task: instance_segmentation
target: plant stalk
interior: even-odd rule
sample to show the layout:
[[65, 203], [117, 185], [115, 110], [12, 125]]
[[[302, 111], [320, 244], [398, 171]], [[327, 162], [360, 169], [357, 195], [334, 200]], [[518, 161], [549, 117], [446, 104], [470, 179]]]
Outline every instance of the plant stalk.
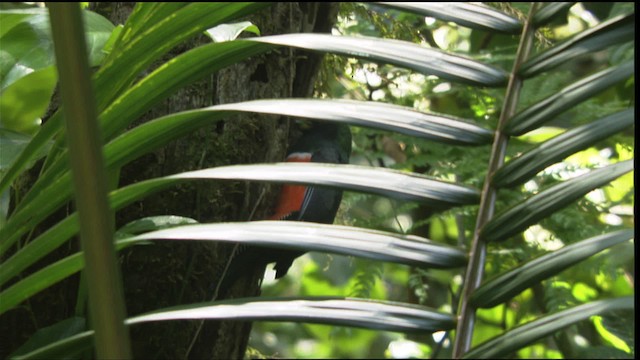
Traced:
[[95, 331], [96, 354], [98, 358], [122, 359], [131, 358], [130, 344], [127, 327], [124, 326], [125, 308], [120, 275], [116, 260], [113, 238], [113, 229], [107, 197], [107, 187], [101, 142], [97, 121], [96, 110], [87, 55], [81, 9], [79, 3], [49, 3], [52, 34], [54, 42], [57, 67], [60, 81], [60, 89], [66, 122], [67, 139], [75, 194], [75, 202], [79, 215], [81, 244], [85, 263], [85, 276], [87, 283], [90, 317], [91, 323]]
[[452, 356], [459, 359], [469, 350], [472, 340], [476, 311], [469, 303], [470, 296], [481, 284], [483, 275], [487, 249], [485, 240], [480, 238], [480, 230], [494, 215], [497, 190], [492, 184], [491, 179], [495, 171], [503, 164], [509, 137], [503, 130], [507, 124], [508, 120], [515, 114], [522, 84], [522, 80], [518, 75], [519, 68], [528, 57], [533, 44], [535, 32], [532, 21], [534, 15], [540, 4], [533, 2], [523, 28], [521, 38], [506, 91], [505, 100], [500, 116], [495, 134], [489, 165], [483, 188], [479, 209], [471, 245], [470, 256], [466, 271], [462, 293], [455, 339]]

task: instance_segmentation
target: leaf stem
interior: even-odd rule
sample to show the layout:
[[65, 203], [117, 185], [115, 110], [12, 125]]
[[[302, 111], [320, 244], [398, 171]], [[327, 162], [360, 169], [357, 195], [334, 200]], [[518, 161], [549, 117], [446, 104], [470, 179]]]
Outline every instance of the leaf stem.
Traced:
[[523, 29], [521, 39], [508, 83], [503, 107], [495, 134], [489, 166], [483, 187], [477, 220], [471, 245], [470, 258], [466, 271], [461, 299], [455, 340], [452, 354], [454, 358], [460, 358], [470, 349], [475, 321], [476, 309], [470, 305], [469, 300], [472, 294], [481, 283], [484, 272], [484, 266], [486, 258], [486, 241], [480, 238], [480, 229], [493, 217], [497, 193], [497, 189], [492, 185], [491, 178], [494, 172], [503, 164], [509, 137], [503, 130], [512, 116], [516, 113], [516, 107], [522, 85], [522, 79], [518, 75], [518, 71], [522, 63], [527, 59], [533, 44], [535, 32], [532, 22], [533, 16], [541, 4], [534, 2], [531, 7]]

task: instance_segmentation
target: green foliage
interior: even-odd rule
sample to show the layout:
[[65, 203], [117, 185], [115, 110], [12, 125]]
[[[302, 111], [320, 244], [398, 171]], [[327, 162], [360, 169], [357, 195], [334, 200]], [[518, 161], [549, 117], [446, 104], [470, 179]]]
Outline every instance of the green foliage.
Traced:
[[[504, 102], [502, 90], [469, 87], [414, 73], [392, 66], [328, 55], [317, 88], [320, 96], [382, 101], [462, 117], [489, 128], [494, 128]], [[395, 10], [381, 9], [376, 5], [343, 4], [335, 31], [344, 36], [354, 34], [406, 40], [466, 55], [508, 68], [512, 65], [518, 38], [469, 29], [437, 20], [425, 22], [423, 17]], [[625, 220], [610, 211], [619, 204], [633, 205], [633, 186], [630, 182], [632, 174], [626, 174], [595, 192], [600, 200], [594, 201], [593, 197], [584, 198], [542, 220], [539, 226], [530, 227], [522, 237], [517, 237], [489, 249], [486, 269], [488, 277], [501, 273], [558, 247], [621, 228], [605, 222], [604, 214]], [[355, 128], [353, 162], [373, 166], [385, 166], [424, 173], [444, 179], [453, 179], [479, 188], [484, 181], [491, 149], [446, 146], [405, 136], [372, 130]], [[620, 257], [609, 253], [619, 248], [633, 246], [627, 242], [577, 264], [557, 276], [567, 281], [564, 288], [547, 281], [543, 296], [550, 301], [541, 309], [531, 296], [519, 296], [510, 301], [511, 306], [487, 316], [494, 324], [513, 317], [532, 319], [531, 315], [549, 312], [577, 304], [574, 295], [586, 301], [616, 296], [608, 289], [604, 293], [601, 285], [625, 282], [620, 266], [625, 260], [612, 264], [610, 260]], [[566, 180], [569, 174], [623, 160], [629, 157], [617, 157], [619, 147], [633, 148], [633, 134], [626, 132], [601, 141], [588, 143], [590, 147], [539, 173], [523, 186], [501, 190], [496, 206], [499, 211], [520, 203], [529, 196]], [[507, 160], [521, 154], [552, 136], [535, 139], [533, 134], [555, 129], [554, 135], [562, 133], [566, 128], [591, 122], [629, 107], [634, 102], [633, 77], [625, 80], [573, 106], [552, 120], [550, 126], [535, 130], [518, 139], [513, 139], [507, 149]], [[591, 73], [619, 64], [633, 46], [628, 43], [612, 47], [605, 55], [584, 56], [584, 69], [570, 65], [525, 81], [517, 105], [519, 111], [531, 106]], [[400, 213], [409, 215], [409, 227], [395, 227], [395, 231], [414, 232], [425, 226], [430, 226], [429, 239], [441, 241], [455, 239], [462, 229], [468, 242], [473, 232], [476, 209], [457, 208], [449, 212], [436, 214], [429, 218], [415, 218], [412, 206]], [[387, 201], [364, 195], [347, 193], [341, 222], [358, 226], [393, 229], [388, 220], [399, 214], [378, 205]], [[536, 35], [540, 51], [596, 23], [587, 21], [592, 14], [581, 9], [579, 4], [570, 11], [557, 15], [553, 24], [540, 30]], [[429, 282], [424, 281], [433, 270], [421, 270], [408, 281], [423, 303], [429, 296]], [[547, 343], [517, 353], [523, 357], [562, 357], [563, 353]], [[474, 344], [501, 332], [488, 324], [478, 323]], [[511, 6], [501, 3], [496, 5], [522, 19], [529, 10], [529, 4], [517, 3]], [[393, 274], [385, 272], [382, 279], [388, 287], [395, 283], [394, 279], [407, 279], [405, 268], [397, 268]], [[396, 141], [400, 153], [385, 146], [389, 139]], [[626, 294], [633, 293], [630, 283], [626, 282]], [[446, 284], [452, 282], [450, 277], [440, 280]], [[605, 16], [594, 21], [602, 21], [614, 15]], [[633, 12], [628, 8], [617, 15]], [[303, 276], [303, 284], [312, 280]], [[620, 189], [619, 195], [612, 196], [615, 190]], [[388, 296], [399, 296], [392, 291]], [[601, 159], [593, 163], [594, 156]]]

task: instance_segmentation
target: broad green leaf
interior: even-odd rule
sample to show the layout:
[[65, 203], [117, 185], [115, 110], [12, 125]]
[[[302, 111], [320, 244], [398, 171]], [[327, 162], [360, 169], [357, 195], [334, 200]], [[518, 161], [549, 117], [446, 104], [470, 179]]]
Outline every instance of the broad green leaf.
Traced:
[[588, 30], [584, 31], [570, 39], [555, 46], [533, 57], [521, 66], [520, 71], [520, 75], [526, 78], [531, 77], [554, 68], [581, 55], [593, 53], [613, 45], [622, 43], [634, 40], [635, 28], [635, 13], [615, 17]]
[[564, 247], [556, 251], [541, 256], [505, 273], [488, 280], [474, 292], [469, 300], [472, 306], [479, 308], [490, 308], [505, 302], [522, 291], [538, 283], [543, 280], [555, 275], [575, 264], [605, 249], [634, 238], [634, 230], [622, 230], [587, 239]]
[[[136, 84], [119, 97], [100, 117], [103, 137], [109, 139], [124, 129], [133, 121], [154, 105], [180, 88], [224, 67], [246, 58], [267, 51], [273, 46], [251, 42], [229, 42], [227, 43], [205, 45], [192, 50], [173, 59]], [[62, 121], [60, 114], [56, 114], [44, 124], [39, 132], [15, 161], [0, 181], [0, 191], [4, 191], [30, 161], [35, 161], [38, 150], [44, 146], [53, 135], [61, 127]], [[56, 161], [45, 173], [41, 175], [29, 194], [25, 195], [24, 202], [28, 202], [34, 196], [56, 179], [66, 168], [66, 154]], [[18, 204], [18, 209], [23, 205]]]
[[45, 113], [50, 101], [55, 86], [57, 82], [57, 74], [54, 66], [50, 66], [32, 72], [22, 77], [8, 86], [0, 92], [0, 128], [29, 134], [33, 134], [40, 128], [41, 118]]
[[494, 185], [498, 187], [509, 187], [521, 184], [527, 181], [533, 176], [550, 165], [578, 151], [592, 146], [599, 141], [603, 140], [616, 133], [634, 126], [634, 107], [605, 117], [599, 120], [569, 130], [541, 144], [518, 157], [514, 158], [499, 169], [495, 174], [493, 178]]
[[42, 14], [42, 10], [38, 8], [27, 8], [21, 9], [0, 10], [0, 39], [10, 30], [24, 22], [27, 19], [32, 16]]
[[[220, 22], [244, 15], [269, 4], [265, 3], [218, 3], [210, 4], [196, 3], [185, 6], [160, 5], [150, 8], [140, 5], [141, 9], [151, 9], [147, 15], [157, 20], [157, 15], [168, 15], [160, 21], [153, 23], [150, 30], [144, 29], [144, 34], [123, 45], [123, 49], [111, 53], [110, 57], [94, 77], [94, 84], [99, 111], [102, 111], [112, 98], [121, 92], [123, 87], [132, 82], [142, 69], [181, 41]], [[144, 87], [139, 87], [137, 94], [127, 105], [144, 100], [143, 104], [149, 106], [163, 98], [154, 95], [166, 96], [177, 90], [177, 87], [200, 78], [234, 62], [241, 60], [236, 52], [231, 54], [232, 59], [226, 58], [221, 48], [208, 48], [208, 53], [218, 51], [220, 56], [227, 61], [218, 67], [212, 66], [219, 58], [202, 63], [202, 57], [194, 56], [165, 72], [157, 71], [163, 75], [149, 80]], [[58, 112], [52, 116], [3, 177], [0, 183], [0, 192], [4, 191], [34, 157], [42, 146], [50, 140], [63, 127], [62, 115]], [[180, 76], [180, 69], [189, 68], [189, 62], [192, 68], [202, 71], [209, 66], [213, 69], [204, 73], [188, 71], [184, 77]], [[116, 112], [112, 114], [124, 123], [123, 128], [138, 116], [128, 117]], [[177, 79], [169, 82], [169, 90], [159, 91], [155, 88], [161, 86], [168, 77]], [[265, 46], [261, 49], [253, 47], [246, 56], [265, 51]], [[44, 183], [52, 181], [54, 177], [46, 177]], [[166, 11], [179, 11], [169, 16]], [[140, 106], [134, 109], [140, 112]], [[116, 103], [122, 100], [122, 95]], [[102, 130], [103, 134], [110, 132]], [[149, 110], [145, 107], [142, 112]], [[142, 28], [135, 30], [142, 32]], [[204, 52], [198, 52], [200, 56]]]
[[592, 316], [617, 310], [634, 309], [634, 300], [632, 296], [618, 298], [596, 301], [584, 304], [548, 315], [513, 329], [501, 335], [479, 345], [464, 354], [463, 358], [485, 358], [494, 359], [504, 357], [513, 352], [568, 326], [587, 319]]
[[484, 241], [502, 241], [534, 224], [583, 196], [592, 190], [602, 186], [622, 175], [633, 170], [633, 160], [627, 160], [592, 171], [585, 175], [580, 176], [556, 185], [533, 196], [496, 216], [482, 228], [480, 235]]
[[234, 40], [244, 31], [251, 32], [259, 36], [261, 31], [254, 24], [249, 21], [243, 21], [243, 22], [228, 24], [222, 24], [212, 28], [211, 29], [207, 29], [205, 33], [216, 43]]
[[[452, 315], [439, 312], [429, 308], [412, 304], [337, 297], [301, 297], [297, 298], [245, 298], [188, 305], [165, 309], [131, 318], [125, 322], [129, 325], [158, 321], [202, 319], [217, 320], [284, 321], [303, 322], [347, 326], [401, 332], [432, 332], [452, 329], [455, 325], [455, 320]], [[90, 348], [94, 331], [88, 331], [44, 347], [16, 359], [39, 359], [65, 357], [73, 350]]]
[[[120, 46], [117, 53], [113, 52], [94, 77], [94, 84], [96, 91], [96, 99], [99, 112], [103, 111], [120, 93], [126, 89], [144, 69], [178, 44], [192, 37], [213, 26], [254, 12], [269, 5], [269, 3], [191, 3], [183, 7], [176, 6], [162, 7], [162, 14], [168, 15], [158, 21], [152, 24], [148, 24], [149, 28], [139, 29], [139, 34]], [[129, 36], [125, 29], [124, 31], [123, 37]], [[169, 15], [163, 10], [174, 11]]]
[[429, 48], [405, 41], [367, 37], [359, 37], [335, 36], [323, 34], [290, 34], [260, 37], [249, 39], [255, 41], [331, 53], [360, 58], [374, 62], [386, 63], [408, 68], [421, 73], [435, 75], [443, 79], [476, 86], [498, 87], [505, 85], [508, 79], [508, 74], [502, 69], [484, 64], [468, 58]]
[[51, 41], [47, 9], [37, 9], [1, 11], [0, 20], [15, 23], [14, 17], [21, 20], [2, 35], [0, 41], [2, 45], [0, 49], [0, 89], [4, 89], [12, 83], [33, 71], [53, 65], [53, 45]]
[[[12, 25], [5, 31], [4, 25], [0, 39], [2, 45], [0, 52], [0, 88], [3, 89], [20, 78], [34, 71], [54, 65], [53, 49], [47, 8], [34, 8], [22, 10], [8, 10], [0, 12], [0, 22], [9, 21]], [[85, 28], [85, 35], [90, 63], [93, 67], [99, 65], [104, 57], [102, 50], [114, 27], [109, 21], [100, 15], [89, 11], [83, 11]]]
[[36, 350], [58, 341], [63, 340], [80, 333], [86, 330], [86, 322], [84, 318], [78, 317], [71, 317], [46, 327], [37, 330], [29, 339], [29, 340], [12, 353], [8, 358], [14, 358]]
[[426, 239], [410, 235], [402, 235], [373, 230], [343, 226], [312, 223], [283, 221], [255, 221], [243, 223], [226, 223], [186, 225], [146, 233], [132, 237], [129, 241], [150, 240], [201, 240], [235, 242], [251, 245], [295, 250], [328, 252], [423, 267], [442, 268], [454, 268], [466, 265], [466, 253], [454, 247], [434, 243]]
[[[0, 174], [6, 172], [14, 160], [27, 145], [28, 145], [32, 138], [31, 136], [25, 134], [12, 131], [6, 129], [0, 128], [0, 148], [2, 149], [0, 152]], [[51, 144], [47, 143], [41, 151], [41, 157], [45, 154]], [[33, 166], [33, 162], [27, 164], [27, 167]]]
[[576, 3], [574, 2], [548, 2], [539, 10], [534, 14], [533, 21], [534, 25], [538, 27], [543, 26], [553, 20], [555, 17], [565, 13], [571, 7]]
[[46, 148], [52, 145], [51, 139], [64, 119], [60, 116], [55, 116], [46, 122], [34, 136], [23, 148], [19, 154], [12, 155], [12, 161], [7, 169], [1, 173], [0, 188], [0, 193], [6, 191], [12, 183], [22, 171], [43, 156], [47, 150]]
[[521, 135], [536, 128], [541, 125], [553, 119], [563, 112], [588, 99], [614, 85], [634, 75], [634, 61], [630, 61], [622, 65], [606, 69], [600, 72], [585, 78], [561, 90], [555, 94], [531, 106], [512, 117], [505, 128], [505, 132], [511, 135]]
[[381, 2], [380, 5], [399, 9], [416, 13], [422, 15], [456, 23], [463, 26], [476, 29], [509, 33], [519, 33], [522, 28], [522, 23], [517, 19], [511, 17], [499, 11], [483, 5], [459, 2]]

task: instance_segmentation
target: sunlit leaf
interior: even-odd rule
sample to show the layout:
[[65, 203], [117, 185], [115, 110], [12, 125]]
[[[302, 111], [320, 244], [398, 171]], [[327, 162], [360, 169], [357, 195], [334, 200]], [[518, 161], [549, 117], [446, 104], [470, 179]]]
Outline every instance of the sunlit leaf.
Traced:
[[581, 55], [593, 53], [611, 46], [633, 40], [635, 33], [635, 14], [630, 14], [619, 16], [602, 23], [597, 26], [582, 32], [572, 38], [553, 47], [532, 58], [522, 65], [520, 71], [520, 75], [527, 78], [552, 69], [560, 65]]
[[634, 107], [605, 117], [599, 120], [569, 130], [541, 144], [518, 157], [514, 158], [498, 170], [492, 178], [496, 187], [509, 187], [523, 183], [548, 166], [576, 152], [584, 149], [623, 130], [634, 126]]
[[567, 110], [618, 83], [631, 77], [634, 73], [634, 61], [630, 61], [622, 65], [606, 69], [593, 75], [587, 77], [559, 91], [547, 98], [531, 106], [512, 117], [504, 131], [511, 135], [521, 135], [536, 128], [542, 124], [552, 120], [557, 116]]
[[561, 249], [542, 256], [505, 273], [488, 280], [473, 293], [469, 301], [474, 307], [485, 308], [494, 307], [508, 300], [522, 291], [549, 277], [553, 276], [573, 265], [603, 250], [634, 238], [634, 230], [623, 230], [594, 237], [566, 246]]
[[572, 7], [576, 2], [548, 2], [534, 14], [533, 21], [534, 25], [539, 27], [544, 25], [548, 23], [561, 14], [565, 14], [568, 9]]
[[429, 48], [405, 41], [367, 37], [355, 37], [337, 36], [309, 33], [311, 34], [288, 34], [254, 38], [250, 40], [280, 45], [295, 47], [316, 51], [326, 52], [366, 59], [375, 62], [386, 63], [408, 68], [422, 73], [435, 75], [443, 79], [479, 86], [495, 87], [505, 85], [508, 78], [507, 73], [502, 69], [484, 64], [468, 58]]
[[205, 33], [215, 42], [222, 42], [227, 41], [234, 40], [244, 31], [252, 32], [257, 35], [260, 35], [260, 32], [257, 26], [252, 23], [248, 21], [244, 21], [239, 23], [227, 24], [222, 24], [212, 28], [211, 29], [207, 29]]
[[627, 160], [592, 171], [585, 175], [580, 176], [556, 185], [535, 195], [495, 216], [481, 231], [481, 237], [486, 241], [502, 241], [534, 224], [583, 196], [592, 190], [608, 183], [626, 173], [633, 170], [633, 160]]
[[[54, 65], [53, 44], [51, 37], [48, 12], [48, 8], [31, 8], [29, 9], [3, 10], [0, 14], [0, 20], [3, 24], [0, 39], [2, 46], [0, 50], [0, 88], [4, 89], [12, 83], [34, 71]], [[85, 30], [85, 35], [90, 63], [93, 67], [99, 65], [104, 57], [102, 50], [114, 27], [110, 22], [99, 14], [83, 10]], [[8, 27], [4, 26], [7, 21]]]
[[0, 128], [30, 134], [35, 132], [40, 128], [41, 119], [50, 103], [50, 99], [57, 81], [57, 74], [54, 66], [50, 66], [32, 72], [22, 77], [5, 88], [0, 92]]
[[373, 230], [334, 225], [285, 221], [256, 221], [244, 223], [201, 224], [181, 226], [146, 233], [130, 238], [129, 241], [148, 240], [201, 240], [237, 242], [252, 245], [295, 250], [329, 252], [423, 267], [446, 268], [460, 267], [466, 265], [466, 253], [456, 248], [431, 242], [426, 239], [409, 235], [402, 235]]
[[114, 235], [116, 239], [121, 239], [142, 233], [152, 231], [183, 225], [194, 224], [198, 223], [196, 220], [191, 218], [173, 215], [165, 215], [163, 216], [154, 216], [137, 219], [119, 228]]
[[513, 329], [501, 335], [479, 345], [464, 354], [463, 358], [488, 358], [493, 359], [503, 357], [538, 340], [550, 335], [561, 329], [580, 321], [585, 320], [592, 316], [617, 310], [628, 309], [633, 309], [634, 305], [634, 300], [632, 296], [596, 301], [584, 304], [543, 317]]
[[[410, 304], [335, 297], [307, 297], [305, 298], [244, 298], [222, 301], [181, 306], [162, 310], [128, 319], [126, 324], [133, 325], [147, 322], [161, 321], [203, 319], [218, 320], [283, 321], [304, 322], [369, 328], [389, 331], [408, 332], [430, 332], [453, 329], [456, 320], [449, 314], [441, 313], [426, 307]], [[93, 336], [92, 330], [52, 344], [15, 359], [63, 357], [75, 349], [85, 349], [90, 346]]]
[[518, 33], [522, 28], [522, 23], [517, 19], [511, 17], [499, 11], [483, 5], [459, 2], [380, 2], [379, 4], [386, 6], [416, 13], [422, 15], [456, 23], [468, 27], [476, 29], [489, 30], [510, 33]]
[[168, 179], [194, 179], [199, 178], [282, 182], [298, 184], [310, 184], [337, 187], [347, 190], [352, 190], [373, 193], [398, 199], [423, 202], [427, 207], [435, 209], [445, 209], [453, 206], [473, 204], [479, 200], [479, 192], [475, 189], [460, 185], [434, 180], [422, 175], [381, 168], [347, 165], [304, 163], [290, 163], [244, 165], [226, 166], [215, 168], [186, 172], [166, 177]]

